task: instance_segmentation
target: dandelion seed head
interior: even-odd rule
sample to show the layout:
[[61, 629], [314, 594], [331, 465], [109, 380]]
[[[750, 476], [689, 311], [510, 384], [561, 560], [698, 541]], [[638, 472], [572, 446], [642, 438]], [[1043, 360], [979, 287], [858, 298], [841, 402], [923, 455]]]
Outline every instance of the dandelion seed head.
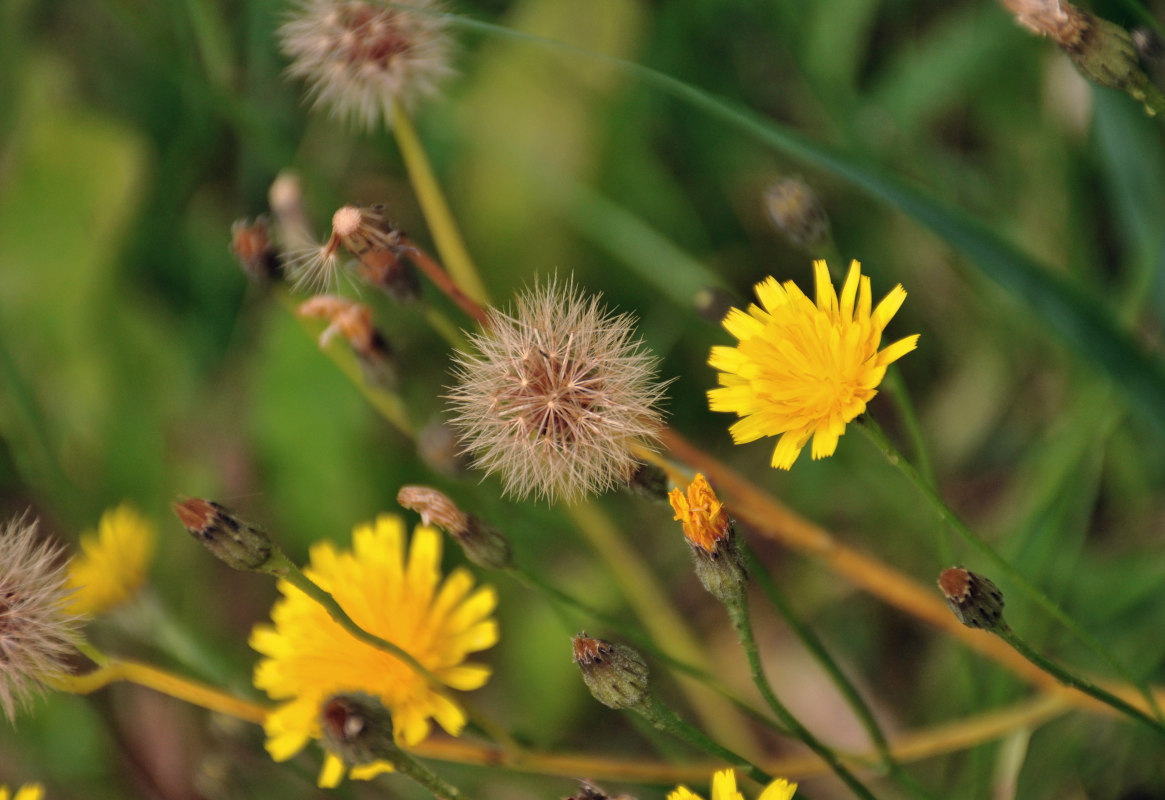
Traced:
[[65, 659], [72, 650], [81, 619], [67, 611], [70, 591], [66, 586], [65, 560], [59, 548], [38, 539], [36, 522], [25, 515], [9, 521], [0, 528], [0, 708], [9, 718], [51, 679], [65, 672]]
[[410, 9], [372, 0], [351, 1], [333, 0], [302, 0], [279, 32], [283, 51], [292, 61], [287, 73], [308, 82], [308, 95], [314, 106], [329, 106], [334, 114], [372, 130], [378, 123], [390, 123], [397, 102], [408, 107], [419, 98], [436, 93], [439, 83], [453, 71], [449, 65], [451, 46], [442, 17], [435, 13], [439, 7], [433, 0], [412, 0]]
[[333, 235], [324, 245], [313, 243], [309, 246], [290, 250], [283, 255], [283, 263], [286, 274], [292, 282], [294, 289], [316, 294], [335, 289], [344, 270], [344, 261], [339, 251], [339, 239]]
[[477, 467], [501, 477], [506, 495], [572, 501], [627, 480], [638, 465], [632, 450], [638, 446], [653, 447], [662, 424], [658, 406], [667, 385], [656, 380], [657, 361], [634, 336], [634, 319], [628, 315], [608, 313], [597, 297], [586, 297], [569, 282], [561, 285], [554, 279], [519, 296], [513, 315], [492, 309], [486, 331], [471, 338], [477, 353], [459, 353], [454, 372], [457, 382], [448, 395], [455, 415], [451, 421], [461, 434], [464, 450], [473, 456]]

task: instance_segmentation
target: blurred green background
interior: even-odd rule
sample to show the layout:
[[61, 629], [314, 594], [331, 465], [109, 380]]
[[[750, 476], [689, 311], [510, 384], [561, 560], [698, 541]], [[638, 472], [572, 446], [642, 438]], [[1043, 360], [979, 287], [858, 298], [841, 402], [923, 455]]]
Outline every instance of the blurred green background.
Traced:
[[[913, 489], [857, 434], [844, 437], [835, 457], [778, 473], [767, 467], [772, 442], [732, 447], [727, 416], [707, 411], [708, 347], [729, 337], [691, 309], [694, 290], [714, 283], [743, 301], [767, 274], [811, 286], [810, 259], [770, 225], [761, 196], [772, 180], [798, 174], [822, 197], [842, 257], [860, 259], [878, 298], [900, 281], [910, 294], [887, 337], [922, 333], [919, 350], [899, 362], [918, 409], [943, 492], [955, 509], [1142, 678], [1165, 684], [1165, 514], [1161, 338], [1165, 293], [1165, 145], [1161, 126], [1125, 95], [1088, 86], [1053, 46], [1026, 33], [996, 2], [900, 0], [457, 2], [454, 12], [644, 64], [787, 126], [809, 141], [846, 155], [840, 169], [796, 158], [602, 60], [474, 29], [458, 30], [457, 75], [415, 120], [492, 297], [501, 304], [537, 276], [564, 274], [640, 319], [640, 333], [662, 360], [670, 423], [842, 538], [929, 584], [950, 558], [979, 569], [979, 559], [950, 541]], [[215, 564], [182, 530], [167, 508], [178, 495], [208, 496], [267, 526], [297, 560], [320, 537], [347, 543], [352, 524], [392, 510], [400, 484], [437, 484], [484, 518], [503, 521], [521, 559], [561, 586], [616, 614], [626, 608], [608, 573], [559, 510], [499, 500], [496, 480], [453, 482], [423, 464], [412, 442], [384, 424], [287, 311], [242, 275], [228, 249], [231, 222], [266, 211], [266, 190], [280, 169], [298, 170], [318, 234], [341, 203], [381, 203], [417, 242], [431, 242], [390, 133], [357, 134], [301, 103], [302, 87], [284, 81], [273, 32], [287, 11], [284, 2], [8, 0], [0, 6], [0, 509], [6, 519], [31, 507], [47, 532], [70, 544], [109, 507], [128, 499], [157, 521], [161, 540], [148, 603], [178, 622], [151, 623], [140, 610], [91, 631], [108, 650], [159, 661], [249, 694], [249, 626], [267, 617], [274, 586]], [[275, 766], [261, 749], [261, 734], [135, 687], [118, 686], [87, 699], [53, 694], [0, 731], [0, 783], [43, 780], [53, 798], [313, 797], [317, 752]], [[1031, 688], [802, 559], [757, 541], [763, 559], [895, 732], [949, 720], [1025, 697]], [[1130, 722], [1074, 711], [1031, 732], [910, 767], [936, 797], [1165, 798], [1165, 747]], [[614, 634], [549, 606], [503, 578], [500, 644], [486, 655], [496, 674], [478, 700], [518, 735], [548, 749], [693, 757], [589, 699], [569, 659], [569, 633]], [[722, 611], [698, 591], [670, 511], [615, 494], [601, 500], [701, 632], [727, 682], [754, 697]], [[756, 612], [778, 690], [826, 741], [863, 748], [856, 726], [772, 612]], [[404, 392], [415, 425], [431, 421], [448, 378], [448, 350], [421, 313], [364, 290], [404, 366]], [[569, 780], [437, 765], [475, 797], [565, 797], [575, 790]], [[1016, 593], [1008, 593], [1011, 624], [1052, 655], [1103, 675], [1107, 667]], [[956, 229], [935, 234], [884, 195], [900, 182], [955, 213]], [[1165, 6], [1128, 1], [1092, 5], [1105, 18], [1133, 27]], [[399, 780], [341, 788], [340, 796], [423, 796]], [[903, 443], [893, 405], [879, 398], [871, 411]], [[668, 788], [607, 784], [607, 788], [660, 799]], [[829, 780], [805, 784], [815, 798], [845, 796]], [[198, 658], [158, 631], [183, 626]], [[454, 316], [456, 310], [427, 286], [428, 299]]]

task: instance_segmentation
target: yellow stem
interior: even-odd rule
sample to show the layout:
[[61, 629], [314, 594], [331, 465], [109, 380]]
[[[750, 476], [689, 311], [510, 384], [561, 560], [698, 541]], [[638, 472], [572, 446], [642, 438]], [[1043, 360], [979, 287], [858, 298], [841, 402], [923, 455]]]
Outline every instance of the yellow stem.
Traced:
[[[629, 546], [617, 527], [599, 507], [589, 502], [566, 506], [567, 510], [600, 558], [606, 562], [628, 601], [660, 649], [671, 657], [705, 670], [709, 669], [707, 657], [697, 638], [672, 605], [654, 573], [635, 550]], [[708, 733], [719, 743], [739, 752], [754, 761], [759, 751], [756, 741], [749, 733], [751, 725], [739, 710], [701, 681], [685, 675], [677, 675], [676, 679]]]
[[394, 134], [413, 187], [441, 260], [455, 280], [470, 297], [481, 304], [489, 304], [488, 295], [462, 239], [414, 127], [403, 106], [396, 100], [394, 107], [392, 125]]
[[88, 694], [106, 687], [115, 682], [124, 681], [146, 687], [191, 704], [253, 723], [262, 724], [266, 718], [268, 709], [260, 705], [225, 693], [213, 687], [197, 682], [153, 666], [139, 662], [113, 659], [87, 674], [59, 676], [53, 682], [54, 687], [75, 694]]

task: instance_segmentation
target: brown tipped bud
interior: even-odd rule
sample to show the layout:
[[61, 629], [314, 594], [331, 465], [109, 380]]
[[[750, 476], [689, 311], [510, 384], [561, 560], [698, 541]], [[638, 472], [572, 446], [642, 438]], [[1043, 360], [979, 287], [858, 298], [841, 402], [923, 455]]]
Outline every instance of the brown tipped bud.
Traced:
[[403, 486], [398, 492], [397, 501], [401, 505], [420, 514], [423, 524], [437, 526], [456, 539], [462, 547], [468, 559], [476, 565], [490, 569], [506, 568], [511, 563], [511, 552], [508, 542], [501, 532], [472, 515], [462, 512], [450, 498], [441, 492], [428, 486]]
[[576, 794], [563, 800], [636, 800], [632, 796], [624, 794], [614, 796], [610, 795], [602, 788], [587, 780], [581, 780], [579, 783], [579, 789]]
[[661, 501], [668, 500], [668, 480], [666, 472], [656, 465], [644, 462], [638, 462], [626, 483], [626, 488], [630, 493], [648, 500]]
[[627, 646], [589, 637], [582, 632], [573, 639], [573, 661], [579, 665], [584, 681], [594, 698], [610, 708], [618, 709], [638, 707], [646, 703], [648, 696], [649, 671], [646, 663], [636, 651]]
[[731, 309], [737, 305], [737, 300], [729, 291], [721, 287], [711, 286], [699, 290], [693, 298], [693, 307], [699, 315], [708, 321], [719, 324], [727, 315]]
[[326, 319], [329, 323], [318, 339], [320, 347], [324, 349], [337, 334], [341, 335], [349, 344], [357, 358], [367, 383], [389, 389], [395, 388], [399, 382], [399, 371], [396, 358], [387, 341], [372, 324], [372, 313], [369, 307], [337, 296], [319, 295], [301, 304], [297, 310], [298, 315]]
[[970, 628], [980, 628], [991, 631], [1001, 626], [1004, 603], [1002, 592], [988, 579], [958, 566], [943, 571], [938, 580], [938, 585], [948, 605], [961, 623]]
[[780, 180], [765, 192], [765, 203], [771, 219], [779, 230], [797, 247], [811, 252], [824, 243], [828, 236], [830, 227], [828, 215], [810, 187], [800, 178], [793, 177]]
[[348, 766], [359, 766], [378, 761], [385, 761], [395, 764], [403, 754], [395, 740], [393, 722], [390, 714], [379, 700], [365, 693], [335, 694], [327, 698], [320, 707], [319, 718], [322, 737], [327, 748], [334, 753]]
[[263, 284], [279, 278], [280, 268], [278, 255], [270, 237], [268, 220], [264, 217], [260, 217], [253, 221], [239, 219], [231, 227], [231, 248], [245, 275], [254, 282]]
[[202, 499], [195, 498], [172, 504], [172, 509], [189, 532], [216, 557], [234, 569], [242, 571], [265, 571], [273, 560], [273, 544], [265, 531], [236, 517], [228, 510], [216, 503]]
[[734, 525], [706, 478], [698, 473], [685, 494], [678, 489], [673, 489], [668, 498], [675, 513], [674, 520], [682, 522], [684, 534], [693, 552], [695, 571], [699, 580], [706, 590], [722, 602], [728, 603], [738, 601], [747, 589], [747, 574], [740, 551], [736, 544]]
[[361, 207], [350, 205], [337, 210], [333, 217], [333, 233], [344, 247], [358, 260], [362, 277], [369, 282], [381, 288], [400, 302], [412, 302], [419, 298], [421, 289], [419, 278], [413, 266], [400, 258], [412, 250], [402, 232], [395, 228], [384, 215], [384, 205]]

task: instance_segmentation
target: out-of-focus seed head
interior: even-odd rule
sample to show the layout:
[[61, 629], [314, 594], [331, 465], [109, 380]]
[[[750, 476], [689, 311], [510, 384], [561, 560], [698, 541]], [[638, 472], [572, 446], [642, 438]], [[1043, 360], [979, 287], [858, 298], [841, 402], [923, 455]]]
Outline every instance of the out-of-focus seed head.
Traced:
[[569, 281], [564, 286], [552, 280], [519, 296], [513, 315], [491, 309], [487, 329], [471, 339], [478, 353], [458, 353], [455, 371], [457, 382], [449, 394], [465, 451], [473, 455], [476, 467], [501, 475], [505, 493], [522, 499], [528, 495], [572, 501], [624, 482], [637, 464], [634, 448], [654, 445], [663, 422], [657, 407], [667, 386], [656, 379], [657, 361], [635, 337], [632, 317], [607, 313], [596, 297], [585, 298]]
[[369, 283], [382, 289], [399, 302], [405, 303], [412, 302], [420, 297], [421, 289], [420, 279], [414, 267], [401, 257], [414, 249], [402, 232], [388, 220], [383, 204], [361, 207], [350, 205], [337, 210], [333, 217], [333, 233], [357, 261], [360, 276]]
[[302, 0], [279, 32], [283, 52], [292, 60], [287, 73], [308, 83], [308, 95], [314, 106], [327, 106], [335, 115], [370, 130], [382, 123], [390, 124], [398, 104], [409, 107], [419, 98], [436, 93], [439, 83], [451, 73], [450, 58], [451, 45], [438, 4], [429, 0], [411, 0], [408, 8], [375, 0]]
[[65, 559], [60, 549], [37, 538], [37, 522], [26, 515], [7, 521], [0, 529], [0, 708], [9, 719], [14, 719], [16, 711], [55, 678], [66, 672], [65, 658], [73, 651], [81, 619], [67, 612], [69, 590], [66, 585]]
[[1003, 615], [1004, 602], [1002, 592], [989, 579], [960, 567], [943, 570], [938, 580], [938, 585], [948, 605], [961, 623], [968, 627], [994, 630], [1003, 624]]
[[765, 201], [770, 217], [779, 230], [798, 248], [810, 252], [818, 248], [828, 237], [830, 228], [829, 217], [812, 189], [801, 178], [791, 177], [779, 180], [765, 192]]
[[573, 638], [573, 659], [580, 669], [585, 683], [593, 696], [601, 703], [613, 709], [634, 708], [644, 705], [648, 698], [649, 668], [637, 651], [624, 645], [588, 637], [584, 631]]

